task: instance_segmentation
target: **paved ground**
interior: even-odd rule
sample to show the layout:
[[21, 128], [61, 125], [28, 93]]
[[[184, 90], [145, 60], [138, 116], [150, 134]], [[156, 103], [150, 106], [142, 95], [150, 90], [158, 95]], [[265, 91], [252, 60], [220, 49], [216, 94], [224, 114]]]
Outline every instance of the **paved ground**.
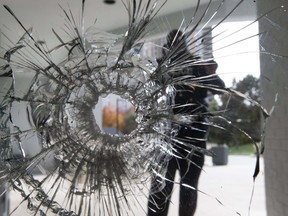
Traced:
[[[199, 190], [203, 191], [203, 194], [199, 193], [199, 198], [198, 207], [195, 216], [236, 216], [240, 214], [242, 216], [266, 216], [265, 199], [264, 176], [263, 171], [264, 169], [263, 164], [263, 160], [261, 160], [261, 172], [253, 185], [253, 176], [255, 161], [255, 156], [229, 156], [229, 161], [227, 166], [212, 166], [212, 158], [206, 158], [205, 166], [204, 168], [205, 172], [202, 173], [200, 180]], [[171, 208], [169, 212], [169, 216], [177, 216], [178, 208], [178, 187], [176, 186], [172, 199]], [[26, 216], [30, 215], [25, 208], [25, 206], [22, 206], [12, 215], [17, 216]], [[16, 193], [11, 193], [11, 208], [15, 207], [20, 200], [20, 198]], [[142, 209], [137, 209], [135, 215], [140, 216], [145, 214]], [[142, 196], [143, 208], [146, 209], [146, 198]], [[252, 197], [253, 186], [254, 188], [254, 192]], [[251, 196], [252, 198], [251, 206], [250, 204]]]
[[[200, 190], [209, 195], [199, 194], [199, 198], [198, 207], [195, 216], [232, 216], [236, 215], [249, 216], [266, 216], [265, 197], [264, 175], [263, 170], [264, 172], [263, 160], [261, 160], [261, 171], [254, 184], [252, 176], [254, 172], [255, 158], [254, 156], [229, 156], [229, 161], [227, 166], [213, 166], [211, 158], [206, 158], [205, 166], [204, 169], [206, 171], [202, 173], [199, 184], [199, 190]], [[178, 210], [175, 204], [169, 213], [169, 216], [177, 216], [177, 212]], [[176, 205], [178, 197], [177, 198], [178, 190], [176, 189], [173, 199]], [[218, 199], [223, 204], [220, 204], [217, 200]], [[249, 204], [252, 197], [251, 205]], [[254, 187], [254, 193], [252, 192]]]

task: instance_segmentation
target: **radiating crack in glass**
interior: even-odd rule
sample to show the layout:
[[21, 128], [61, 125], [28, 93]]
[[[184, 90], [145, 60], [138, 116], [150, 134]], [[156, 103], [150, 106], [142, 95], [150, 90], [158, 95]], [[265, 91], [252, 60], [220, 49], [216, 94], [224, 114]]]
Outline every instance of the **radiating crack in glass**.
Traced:
[[[52, 32], [58, 39], [61, 44], [50, 51], [32, 35], [32, 28], [28, 29], [8, 5], [3, 5], [24, 30], [23, 36], [7, 50], [1, 60], [1, 79], [5, 79], [4, 98], [1, 102], [1, 181], [7, 181], [23, 198], [23, 202], [28, 202], [27, 208], [36, 215], [133, 215], [132, 206], [137, 204], [137, 197], [144, 190], [151, 178], [165, 176], [168, 161], [173, 155], [171, 140], [174, 140], [179, 126], [193, 122], [197, 111], [192, 115], [183, 114], [173, 115], [173, 108], [178, 106], [172, 102], [177, 90], [173, 87], [178, 84], [183, 84], [220, 91], [230, 97], [238, 97], [247, 99], [258, 107], [265, 118], [269, 116], [266, 110], [257, 102], [238, 91], [228, 88], [220, 88], [213, 86], [207, 86], [203, 80], [212, 79], [213, 75], [198, 78], [185, 73], [181, 78], [172, 76], [173, 72], [199, 65], [207, 65], [211, 57], [196, 59], [192, 61], [185, 61], [185, 56], [181, 56], [176, 63], [168, 60], [181, 53], [181, 45], [169, 49], [161, 62], [142, 56], [138, 50], [145, 44], [144, 37], [148, 26], [166, 1], [151, 0], [147, 1], [128, 1], [123, 3], [127, 10], [129, 17], [128, 29], [125, 35], [117, 35], [100, 31], [92, 26], [83, 33], [84, 26], [77, 26], [72, 11], [62, 8], [66, 21], [67, 31], [71, 39], [65, 42], [53, 28]], [[93, 112], [100, 98], [104, 98], [111, 93], [130, 102], [135, 107], [136, 127], [128, 134], [110, 134], [103, 131], [95, 119]], [[205, 17], [211, 6], [212, 1], [210, 0], [197, 21], [199, 2], [194, 15], [190, 21], [180, 27], [186, 35], [197, 34], [212, 21], [214, 16], [223, 8], [223, 1], [218, 1], [218, 6], [210, 18]], [[27, 71], [34, 73], [28, 93], [19, 98], [15, 92], [15, 73], [26, 73]], [[22, 141], [35, 134], [41, 144], [41, 150], [35, 155], [27, 155]], [[30, 124], [29, 128], [21, 127], [11, 112], [21, 108], [26, 115]], [[260, 148], [250, 135], [242, 129], [234, 126], [255, 144], [257, 159], [254, 177], [255, 179], [259, 171]], [[187, 41], [196, 50], [196, 54], [202, 52], [204, 48], [197, 45], [206, 35], [202, 34]], [[176, 140], [192, 152], [196, 149], [208, 155], [212, 155], [211, 151], [189, 144], [184, 140]], [[55, 62], [51, 57], [58, 51], [67, 51], [65, 60], [61, 63]], [[226, 20], [244, 1], [239, 1], [210, 31]], [[231, 125], [231, 122], [223, 116], [225, 109], [211, 114], [215, 118]], [[32, 173], [32, 170], [39, 166], [46, 175], [38, 180]], [[84, 20], [85, 1], [82, 1], [82, 19]], [[212, 121], [209, 126], [217, 128], [222, 127]], [[280, 57], [265, 50], [260, 52], [276, 57]], [[267, 13], [271, 13], [282, 8], [276, 8]], [[249, 35], [245, 40], [259, 35]], [[134, 197], [134, 202], [127, 198]], [[64, 196], [64, 201], [58, 198]], [[242, 41], [235, 41], [232, 45]], [[265, 14], [256, 20], [262, 19]], [[51, 185], [47, 186], [48, 181]]]

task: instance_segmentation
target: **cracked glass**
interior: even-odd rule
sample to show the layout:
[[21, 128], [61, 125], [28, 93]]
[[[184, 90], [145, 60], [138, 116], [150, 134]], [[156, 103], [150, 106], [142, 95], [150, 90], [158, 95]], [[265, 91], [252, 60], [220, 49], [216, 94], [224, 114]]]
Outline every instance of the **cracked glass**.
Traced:
[[[177, 214], [179, 204], [179, 215], [186, 215], [185, 210], [187, 205], [192, 210], [190, 199], [195, 199], [198, 193], [198, 205], [195, 215], [211, 215], [211, 209], [200, 208], [207, 199], [223, 212], [222, 215], [245, 215], [253, 212], [253, 204], [257, 202], [257, 178], [263, 178], [263, 154], [266, 122], [279, 102], [278, 93], [275, 89], [275, 101], [271, 105], [262, 102], [262, 87], [276, 89], [268, 74], [260, 71], [263, 55], [270, 66], [286, 60], [286, 52], [278, 52], [279, 42], [273, 40], [271, 33], [286, 30], [269, 17], [276, 15], [285, 18], [287, 16], [286, 5], [276, 4], [267, 9], [261, 7], [261, 2], [249, 0], [225, 1], [195, 1], [190, 9], [181, 9], [178, 14], [161, 14], [171, 0], [121, 1], [123, 11], [127, 14], [128, 19], [125, 27], [104, 32], [97, 27], [97, 12], [92, 18], [87, 16], [92, 0], [77, 1], [76, 12], [70, 5], [55, 1], [54, 9], [63, 22], [63, 27], [40, 28], [42, 30], [40, 38], [35, 27], [31, 27], [24, 17], [38, 4], [27, 2], [28, 7], [19, 12], [18, 6], [7, 1], [1, 7], [0, 81], [1, 81], [1, 127], [0, 176], [3, 189], [2, 197], [10, 197], [10, 208], [4, 207], [11, 215], [161, 215], [170, 203], [169, 215]], [[248, 185], [244, 209], [240, 203], [233, 203], [233, 195], [225, 197], [225, 192], [215, 193], [226, 185], [216, 180], [212, 187], [193, 184], [188, 179], [201, 172], [207, 178], [214, 175], [217, 179], [228, 178], [222, 182], [237, 182], [235, 178], [240, 173]], [[236, 163], [242, 163], [237, 157], [231, 158], [232, 168], [226, 170], [224, 176], [214, 160], [218, 154], [216, 147], [235, 147], [237, 151], [242, 143], [249, 143], [252, 149], [252, 160], [244, 162], [250, 173], [245, 173]], [[170, 183], [184, 191], [180, 193], [180, 202], [174, 195], [170, 201]], [[191, 193], [194, 198], [184, 195], [184, 203], [181, 193]], [[174, 28], [173, 37], [165, 37]], [[176, 161], [177, 168], [171, 168], [172, 161]], [[197, 158], [206, 158], [206, 162], [198, 162]], [[42, 19], [38, 12], [33, 19]], [[265, 44], [273, 43], [276, 47], [271, 48]], [[57, 39], [50, 44], [50, 36]], [[240, 186], [232, 184], [232, 190]], [[200, 104], [197, 97], [203, 97]]]

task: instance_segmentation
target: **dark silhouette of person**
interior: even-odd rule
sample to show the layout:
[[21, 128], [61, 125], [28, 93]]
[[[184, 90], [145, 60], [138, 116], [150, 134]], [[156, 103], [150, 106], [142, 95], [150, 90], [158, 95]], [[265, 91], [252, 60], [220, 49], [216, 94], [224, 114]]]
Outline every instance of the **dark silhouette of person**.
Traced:
[[[207, 116], [209, 116], [206, 99], [208, 91], [214, 94], [220, 93], [219, 89], [223, 89], [225, 86], [224, 82], [216, 75], [217, 64], [215, 61], [203, 62], [198, 58], [192, 55], [188, 50], [183, 33], [179, 30], [173, 30], [167, 36], [167, 43], [164, 47], [163, 54], [165, 59], [170, 58], [170, 65], [174, 65], [171, 74], [172, 80], [181, 80], [184, 82], [173, 82], [176, 89], [176, 95], [174, 99], [173, 111], [174, 115], [180, 114], [188, 116], [193, 121], [187, 124], [183, 123], [172, 122], [172, 124], [178, 124], [178, 133], [174, 136], [176, 141], [172, 142], [173, 150], [173, 155], [169, 161], [165, 178], [164, 180], [165, 184], [161, 183], [162, 178], [158, 176], [152, 177], [151, 187], [148, 204], [148, 216], [166, 216], [168, 213], [171, 195], [173, 188], [176, 171], [178, 171], [181, 177], [180, 184], [179, 216], [193, 216], [195, 212], [197, 204], [197, 194], [198, 182], [204, 163], [204, 155], [201, 149], [206, 149], [206, 142], [208, 131]], [[159, 64], [163, 63], [163, 59], [159, 59]]]

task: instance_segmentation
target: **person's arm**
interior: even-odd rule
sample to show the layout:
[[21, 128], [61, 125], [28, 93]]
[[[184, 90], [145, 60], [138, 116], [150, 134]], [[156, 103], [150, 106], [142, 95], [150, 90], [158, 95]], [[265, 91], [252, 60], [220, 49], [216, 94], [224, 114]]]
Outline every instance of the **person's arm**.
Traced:
[[223, 80], [217, 75], [216, 76], [216, 71], [218, 67], [218, 64], [213, 60], [208, 62], [203, 66], [205, 71], [206, 76], [210, 76], [205, 78], [204, 79], [203, 83], [212, 88], [209, 88], [209, 91], [213, 94], [220, 94], [223, 92], [216, 90], [219, 89], [223, 89], [225, 88], [225, 84]]

